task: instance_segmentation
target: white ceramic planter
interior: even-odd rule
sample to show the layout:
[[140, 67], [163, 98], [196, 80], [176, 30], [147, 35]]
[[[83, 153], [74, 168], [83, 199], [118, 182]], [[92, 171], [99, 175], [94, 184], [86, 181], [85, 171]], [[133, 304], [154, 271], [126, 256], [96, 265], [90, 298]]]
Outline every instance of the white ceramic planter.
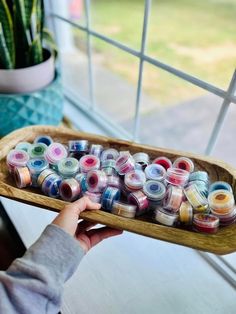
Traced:
[[53, 80], [55, 75], [54, 57], [50, 54], [46, 60], [40, 64], [26, 68], [10, 70], [0, 69], [0, 93], [30, 93], [41, 89], [45, 87], [50, 84]]

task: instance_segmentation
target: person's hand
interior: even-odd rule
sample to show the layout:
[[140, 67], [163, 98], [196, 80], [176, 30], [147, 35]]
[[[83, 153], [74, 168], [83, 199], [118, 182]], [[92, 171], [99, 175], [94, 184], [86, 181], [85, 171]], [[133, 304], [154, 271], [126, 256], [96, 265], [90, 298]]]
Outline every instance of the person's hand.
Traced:
[[65, 206], [64, 208], [54, 220], [52, 223], [57, 225], [76, 238], [80, 243], [80, 244], [85, 251], [86, 252], [91, 248], [100, 242], [104, 239], [117, 235], [122, 234], [122, 231], [107, 227], [104, 227], [96, 229], [90, 229], [96, 225], [96, 223], [92, 223], [87, 221], [82, 221], [78, 223], [79, 216], [82, 211], [87, 210], [91, 210], [100, 209], [101, 205], [97, 203], [93, 203], [88, 197], [83, 197], [76, 201]]

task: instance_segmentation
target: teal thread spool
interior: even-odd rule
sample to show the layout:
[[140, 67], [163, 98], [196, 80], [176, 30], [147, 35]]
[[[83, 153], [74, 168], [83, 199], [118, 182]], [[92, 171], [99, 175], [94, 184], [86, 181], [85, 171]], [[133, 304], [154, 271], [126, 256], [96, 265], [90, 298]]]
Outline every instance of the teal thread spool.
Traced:
[[60, 175], [64, 178], [69, 178], [74, 176], [78, 173], [79, 169], [79, 161], [76, 159], [72, 157], [67, 157], [69, 158], [65, 158], [61, 160], [60, 160], [57, 167], [58, 167], [58, 171]]

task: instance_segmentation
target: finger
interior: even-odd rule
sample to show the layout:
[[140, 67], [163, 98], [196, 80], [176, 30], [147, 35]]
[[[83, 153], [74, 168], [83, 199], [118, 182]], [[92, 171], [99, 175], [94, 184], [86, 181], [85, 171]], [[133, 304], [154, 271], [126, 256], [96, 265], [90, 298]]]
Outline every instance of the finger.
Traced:
[[86, 231], [87, 231], [96, 225], [98, 224], [94, 222], [91, 222], [83, 220], [83, 221], [80, 222], [77, 226], [76, 235], [77, 235]]
[[90, 239], [91, 247], [95, 246], [97, 244], [103, 240], [108, 238], [111, 237], [119, 235], [123, 233], [123, 232], [124, 231], [115, 229], [108, 227], [104, 227], [97, 229], [93, 229], [86, 232], [86, 234]]
[[91, 201], [88, 197], [84, 196], [78, 200], [65, 206], [65, 210], [67, 210], [74, 214], [78, 215], [78, 217], [80, 213], [87, 209], [88, 210], [94, 210], [99, 209], [101, 208], [101, 204], [95, 203]]

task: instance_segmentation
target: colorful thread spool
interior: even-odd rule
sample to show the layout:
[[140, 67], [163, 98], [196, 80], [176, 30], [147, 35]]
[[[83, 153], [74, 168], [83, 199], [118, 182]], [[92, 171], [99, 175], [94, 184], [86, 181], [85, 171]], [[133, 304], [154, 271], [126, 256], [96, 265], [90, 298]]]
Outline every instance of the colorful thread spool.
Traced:
[[48, 176], [44, 179], [44, 180], [42, 184], [41, 188], [44, 194], [50, 197], [55, 198], [59, 197], [60, 193], [59, 188], [62, 181], [62, 178], [56, 174], [52, 174]]
[[217, 190], [226, 190], [230, 192], [231, 193], [233, 193], [232, 188], [227, 182], [221, 181], [217, 181], [213, 183], [212, 183], [209, 188], [209, 193], [210, 193]]
[[189, 177], [189, 172], [185, 170], [177, 168], [168, 168], [166, 174], [166, 179], [165, 177], [166, 182], [172, 185], [181, 186], [183, 187], [184, 186], [187, 184]]
[[115, 175], [109, 175], [111, 176], [107, 176], [107, 186], [111, 186], [115, 187], [119, 189], [121, 188], [121, 184], [119, 176]]
[[219, 218], [220, 224], [222, 226], [227, 226], [232, 224], [236, 222], [236, 207], [233, 207], [231, 211], [229, 213], [225, 214], [219, 214], [213, 210], [211, 210], [211, 214], [212, 214], [217, 217]]
[[179, 219], [181, 223], [186, 225], [190, 225], [192, 224], [193, 214], [193, 209], [191, 205], [188, 201], [183, 201], [179, 209]]
[[117, 201], [114, 201], [113, 203], [112, 210], [111, 212], [116, 215], [128, 218], [134, 218], [136, 214], [136, 212], [137, 206]]
[[204, 181], [207, 185], [209, 181], [209, 177], [207, 172], [203, 171], [195, 171], [197, 172], [193, 172], [189, 174], [189, 181]]
[[69, 178], [75, 176], [76, 174], [79, 170], [79, 162], [77, 159], [70, 157], [66, 157], [68, 158], [61, 159], [57, 165], [59, 174], [64, 178]]
[[17, 150], [25, 150], [23, 151], [28, 152], [32, 144], [28, 142], [21, 142], [17, 144], [15, 148]]
[[202, 193], [207, 199], [208, 195], [208, 184], [203, 181], [199, 181], [195, 180], [197, 181], [192, 181], [188, 183], [188, 186], [193, 185], [193, 184], [196, 185], [201, 195]]
[[194, 164], [192, 160], [186, 157], [180, 157], [176, 159], [173, 164], [173, 168], [178, 168], [189, 172], [193, 172], [194, 170]]
[[164, 209], [160, 207], [156, 209], [154, 213], [154, 220], [157, 222], [166, 226], [174, 226], [178, 219], [178, 215], [174, 213], [169, 212]]
[[87, 196], [92, 202], [96, 203], [100, 203], [101, 201], [102, 194], [100, 193], [95, 193], [87, 191], [84, 193], [84, 196]]
[[30, 158], [44, 158], [45, 153], [47, 149], [48, 148], [46, 144], [42, 143], [35, 143], [37, 144], [32, 144], [29, 149], [28, 151]]
[[125, 184], [128, 188], [128, 189], [133, 190], [137, 190], [142, 189], [145, 182], [146, 182], [146, 178], [144, 172], [139, 170], [134, 170], [125, 174], [124, 180]]
[[107, 177], [105, 173], [103, 171], [99, 170], [91, 170], [93, 171], [89, 171], [87, 175], [86, 181], [88, 189], [88, 191], [93, 192], [101, 192], [106, 188], [107, 184]]
[[199, 190], [197, 186], [198, 185], [193, 184], [188, 186], [184, 189], [184, 193], [187, 199], [190, 203], [196, 212], [203, 212], [207, 211], [208, 207], [208, 203], [207, 199]]
[[233, 194], [226, 190], [215, 190], [209, 194], [208, 199], [209, 205], [211, 209], [212, 210], [216, 213], [220, 215], [227, 214], [231, 212], [235, 204], [235, 202]]
[[110, 211], [112, 210], [113, 202], [119, 200], [120, 198], [120, 193], [119, 189], [112, 187], [107, 187], [104, 191], [102, 195], [101, 202], [102, 208], [108, 211]]
[[152, 163], [154, 164], [158, 164], [165, 168], [166, 171], [167, 169], [172, 167], [172, 163], [171, 160], [166, 157], [162, 156], [160, 157], [156, 157], [158, 158], [154, 159]]
[[86, 155], [82, 157], [79, 162], [81, 172], [86, 173], [87, 173], [92, 170], [96, 170], [99, 169], [100, 166], [100, 162], [99, 158], [93, 155]]
[[129, 172], [133, 170], [134, 170], [135, 164], [135, 162], [132, 156], [128, 153], [129, 154], [124, 154], [119, 157], [118, 158], [116, 161], [116, 168], [117, 172], [121, 175], [124, 175]]
[[14, 171], [14, 177], [16, 185], [19, 188], [23, 188], [31, 185], [32, 181], [31, 179], [31, 175], [29, 169], [27, 167], [23, 167], [19, 168], [16, 167]]
[[55, 142], [49, 145], [45, 154], [45, 159], [53, 166], [57, 166], [58, 162], [63, 159], [67, 157], [68, 154], [66, 149], [64, 145], [63, 145], [59, 143]]
[[46, 177], [50, 176], [48, 175], [57, 174], [51, 169], [46, 169], [42, 171], [39, 175], [37, 180], [37, 184], [38, 186], [42, 186], [42, 184]]
[[146, 167], [149, 164], [150, 160], [149, 155], [146, 153], [141, 152], [134, 154], [133, 157], [135, 161], [135, 163], [139, 164], [139, 166], [140, 164], [142, 168]]
[[171, 186], [168, 186], [165, 197], [163, 201], [163, 207], [169, 211], [174, 212], [178, 212], [181, 204], [183, 200], [183, 196], [184, 196], [182, 188], [180, 187], [169, 185]]
[[34, 143], [42, 143], [48, 146], [53, 143], [53, 139], [49, 136], [45, 135], [40, 135], [36, 137], [34, 141]]
[[72, 140], [68, 142], [69, 150], [69, 152], [74, 153], [87, 153], [88, 151], [88, 140]]
[[92, 144], [90, 148], [89, 154], [92, 155], [94, 155], [98, 157], [99, 159], [103, 150], [103, 146], [98, 144]]
[[73, 178], [68, 178], [70, 179], [66, 179], [61, 182], [59, 189], [60, 196], [63, 200], [71, 202], [74, 201], [79, 198], [79, 197], [81, 190], [80, 185], [77, 180]]
[[164, 184], [161, 182], [159, 182], [154, 180], [150, 180], [146, 182], [145, 183], [143, 187], [143, 191], [149, 200], [156, 202], [159, 202], [163, 200], [165, 196], [166, 192], [166, 188]]
[[113, 159], [108, 159], [101, 162], [101, 168], [107, 175], [108, 176], [115, 175], [117, 174], [116, 167], [116, 161]]
[[14, 169], [17, 167], [25, 167], [30, 157], [29, 157], [28, 153], [22, 150], [18, 150], [14, 149], [9, 152], [7, 156], [7, 166], [10, 173], [14, 173]]
[[137, 191], [130, 193], [128, 197], [128, 202], [132, 204], [137, 206], [136, 215], [138, 216], [146, 212], [148, 208], [149, 204], [149, 202], [146, 195], [141, 191]]
[[50, 167], [47, 161], [43, 158], [32, 158], [34, 159], [30, 159], [27, 163], [27, 166], [31, 174], [32, 180], [32, 186], [37, 187], [38, 185], [38, 177], [41, 172]]
[[119, 153], [116, 149], [110, 148], [109, 149], [103, 150], [102, 154], [101, 155], [101, 161], [104, 161], [110, 159], [108, 160], [112, 159], [115, 160], [119, 157]]
[[165, 179], [166, 175], [166, 171], [164, 167], [158, 164], [149, 164], [145, 169], [146, 178], [150, 180], [163, 181]]
[[86, 174], [82, 173], [80, 173], [76, 175], [75, 178], [79, 183], [81, 188], [82, 193], [85, 193], [88, 189], [87, 183], [86, 180]]
[[193, 218], [193, 226], [196, 231], [207, 233], [215, 233], [218, 231], [219, 223], [219, 218], [213, 215], [209, 214], [202, 214], [198, 213], [200, 214], [195, 214]]

